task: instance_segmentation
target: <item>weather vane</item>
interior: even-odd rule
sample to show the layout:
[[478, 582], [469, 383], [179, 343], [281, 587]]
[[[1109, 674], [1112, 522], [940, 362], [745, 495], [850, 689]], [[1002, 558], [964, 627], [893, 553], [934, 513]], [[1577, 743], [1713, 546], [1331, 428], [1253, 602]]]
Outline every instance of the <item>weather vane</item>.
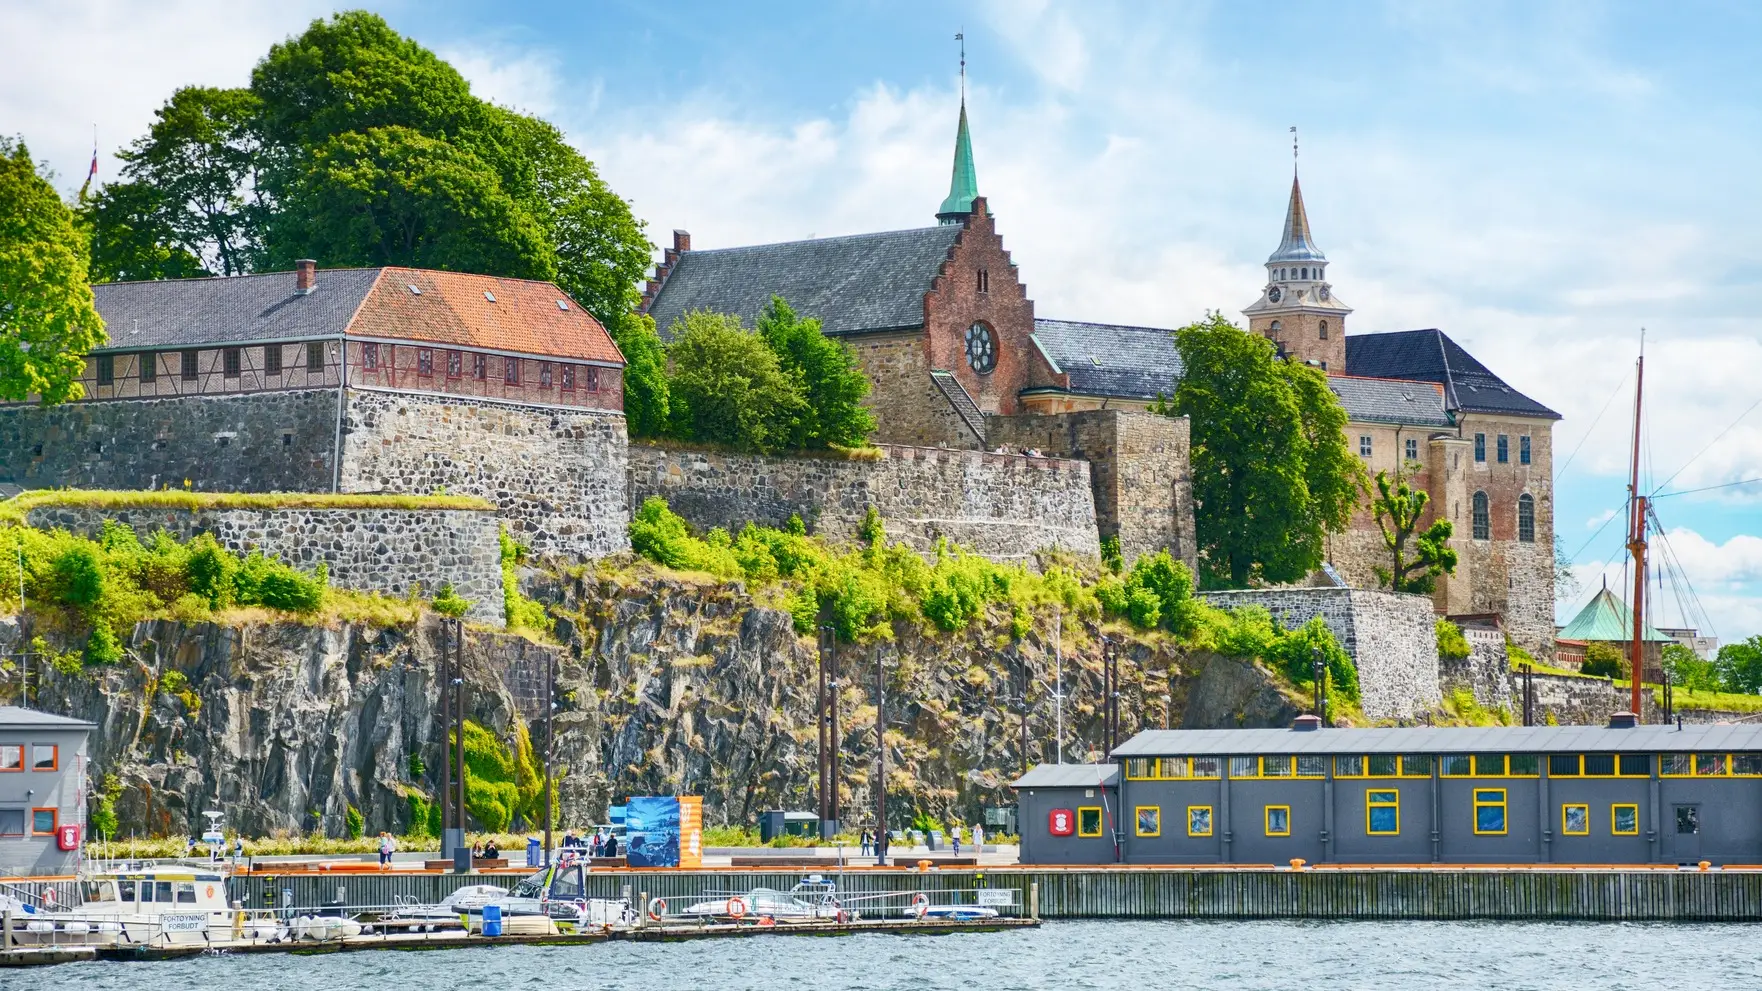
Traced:
[[964, 43], [964, 26], [955, 36], [955, 40], [960, 43], [960, 88], [962, 100], [964, 104], [964, 72], [965, 66]]
[[1293, 168], [1295, 176], [1297, 170], [1298, 148], [1298, 134], [1297, 127], [1294, 125], [1288, 128], [1292, 136], [1293, 148]]

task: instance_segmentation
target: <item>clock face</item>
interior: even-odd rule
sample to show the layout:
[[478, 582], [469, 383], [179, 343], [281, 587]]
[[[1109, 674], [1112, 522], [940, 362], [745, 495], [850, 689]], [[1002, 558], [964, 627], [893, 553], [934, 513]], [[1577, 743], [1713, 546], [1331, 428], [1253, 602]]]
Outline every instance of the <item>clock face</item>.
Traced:
[[974, 322], [965, 334], [965, 348], [969, 366], [976, 372], [983, 374], [991, 372], [996, 366], [996, 350], [993, 335], [989, 328], [982, 323]]
[[1274, 286], [1268, 290], [1267, 295], [1269, 301], [1273, 303], [1279, 303], [1283, 296], [1283, 292], [1280, 287]]
[[1327, 301], [1330, 297], [1330, 291], [1328, 286], [1325, 284], [1319, 288], [1318, 292], [1320, 300]]

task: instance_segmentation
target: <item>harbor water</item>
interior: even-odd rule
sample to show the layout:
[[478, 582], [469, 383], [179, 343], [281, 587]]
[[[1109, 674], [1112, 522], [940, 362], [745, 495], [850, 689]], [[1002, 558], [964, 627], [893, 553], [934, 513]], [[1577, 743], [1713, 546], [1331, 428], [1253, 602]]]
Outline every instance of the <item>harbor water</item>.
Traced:
[[126, 987], [138, 991], [202, 988], [206, 991], [346, 988], [350, 991], [403, 991], [465, 987], [573, 989], [711, 989], [725, 991], [863, 989], [873, 991], [969, 988], [1128, 989], [1356, 989], [1472, 988], [1476, 991], [1762, 987], [1762, 954], [1756, 952], [1756, 927], [1744, 924], [1445, 921], [1166, 921], [1051, 921], [1039, 929], [932, 937], [867, 934], [839, 938], [767, 937], [664, 943], [612, 943], [567, 947], [488, 946], [432, 952], [354, 952], [311, 955], [218, 955], [151, 963], [72, 963], [44, 970], [0, 971], [0, 991], [62, 987]]

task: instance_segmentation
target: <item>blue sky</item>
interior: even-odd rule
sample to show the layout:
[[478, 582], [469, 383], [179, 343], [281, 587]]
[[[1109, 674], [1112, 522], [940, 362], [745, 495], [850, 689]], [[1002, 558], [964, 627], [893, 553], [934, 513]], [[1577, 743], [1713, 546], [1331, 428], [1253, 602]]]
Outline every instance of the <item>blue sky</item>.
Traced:
[[[924, 225], [946, 189], [957, 99], [955, 30], [968, 35], [970, 105], [979, 178], [1041, 315], [1177, 326], [1213, 307], [1234, 314], [1254, 299], [1282, 216], [1291, 165], [1288, 126], [1299, 126], [1308, 212], [1355, 332], [1442, 326], [1513, 384], [1565, 414], [1556, 430], [1557, 528], [1581, 564], [1582, 598], [1596, 587], [1598, 563], [1621, 554], [1621, 521], [1597, 529], [1622, 504], [1633, 356], [1647, 328], [1648, 475], [1679, 490], [1762, 476], [1762, 409], [1739, 418], [1762, 394], [1762, 207], [1753, 181], [1762, 152], [1762, 5], [1751, 3], [1104, 4], [1008, 3], [399, 3], [373, 8], [460, 67], [482, 95], [550, 117], [593, 157], [662, 243], [676, 226], [708, 246]], [[74, 186], [84, 172], [96, 123], [106, 177], [116, 173], [107, 153], [139, 133], [175, 85], [240, 85], [267, 46], [333, 8], [305, 0], [0, 2], [0, 130], [18, 132]], [[1663, 499], [1658, 512], [1711, 625], [1725, 641], [1762, 631], [1762, 484]], [[1676, 623], [1676, 592], [1666, 589], [1662, 620]]]

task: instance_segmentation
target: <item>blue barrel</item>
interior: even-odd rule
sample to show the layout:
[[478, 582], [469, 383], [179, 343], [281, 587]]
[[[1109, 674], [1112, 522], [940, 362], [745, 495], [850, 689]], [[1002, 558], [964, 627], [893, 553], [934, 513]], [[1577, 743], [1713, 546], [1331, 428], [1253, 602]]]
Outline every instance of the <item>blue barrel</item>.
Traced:
[[502, 935], [503, 930], [502, 921], [502, 907], [497, 904], [488, 904], [483, 907], [483, 917], [482, 934], [487, 937], [496, 937]]
[[540, 840], [534, 837], [528, 839], [526, 850], [526, 867], [535, 868], [541, 866], [541, 845]]

